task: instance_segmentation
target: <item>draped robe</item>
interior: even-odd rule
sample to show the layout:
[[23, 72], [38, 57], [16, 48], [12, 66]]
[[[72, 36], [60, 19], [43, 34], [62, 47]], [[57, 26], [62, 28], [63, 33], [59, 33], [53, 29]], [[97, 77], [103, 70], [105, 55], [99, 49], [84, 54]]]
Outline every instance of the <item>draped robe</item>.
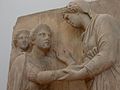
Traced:
[[100, 14], [93, 17], [91, 22], [88, 26], [86, 30], [83, 35], [83, 40], [84, 52], [86, 56], [85, 58], [87, 58], [87, 53], [95, 47], [97, 47], [98, 51], [98, 53], [91, 59], [88, 58], [87, 61], [88, 59], [87, 63], [85, 63], [84, 67], [86, 68], [89, 74], [89, 77], [92, 78], [91, 80], [87, 81], [88, 86], [88, 90], [120, 90], [120, 28], [118, 24], [112, 16], [105, 14]]

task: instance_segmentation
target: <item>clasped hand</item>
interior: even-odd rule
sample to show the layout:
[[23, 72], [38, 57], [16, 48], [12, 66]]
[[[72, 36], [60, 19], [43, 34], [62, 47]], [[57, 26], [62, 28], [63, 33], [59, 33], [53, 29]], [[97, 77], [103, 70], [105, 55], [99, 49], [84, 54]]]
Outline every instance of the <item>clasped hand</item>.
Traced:
[[80, 65], [71, 65], [66, 68], [61, 71], [64, 73], [64, 76], [61, 77], [57, 80], [75, 80], [79, 78], [80, 76], [80, 70], [84, 67]]

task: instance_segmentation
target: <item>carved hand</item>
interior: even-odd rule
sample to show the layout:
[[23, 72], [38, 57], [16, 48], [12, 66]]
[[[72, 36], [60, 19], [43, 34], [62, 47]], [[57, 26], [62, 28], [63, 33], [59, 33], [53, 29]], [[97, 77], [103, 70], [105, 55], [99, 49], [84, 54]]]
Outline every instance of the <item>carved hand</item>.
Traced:
[[57, 78], [54, 80], [57, 80], [67, 75], [69, 73], [66, 73], [66, 70], [72, 70], [81, 71], [79, 70], [83, 68], [83, 66], [79, 65], [69, 65], [67, 68], [58, 70], [55, 71], [55, 76], [53, 77]]
[[75, 80], [76, 76], [77, 78], [79, 73], [78, 72], [78, 71], [70, 69], [67, 69], [62, 72], [66, 73], [64, 76], [59, 78], [58, 80]]
[[31, 81], [36, 82], [36, 78], [39, 71], [38, 69], [33, 69], [35, 70], [32, 70], [28, 73], [27, 78]]
[[82, 80], [86, 79], [89, 75], [86, 69], [84, 68], [82, 68], [82, 69], [78, 71], [79, 70], [70, 69], [66, 69], [62, 72], [67, 73], [62, 77], [57, 80]]

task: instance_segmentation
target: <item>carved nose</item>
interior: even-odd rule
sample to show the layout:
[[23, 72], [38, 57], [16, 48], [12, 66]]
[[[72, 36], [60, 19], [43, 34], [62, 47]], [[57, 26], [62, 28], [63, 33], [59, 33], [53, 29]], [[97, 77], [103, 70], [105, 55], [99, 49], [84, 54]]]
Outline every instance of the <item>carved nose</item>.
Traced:
[[51, 39], [50, 38], [49, 35], [46, 35], [45, 38], [47, 40]]

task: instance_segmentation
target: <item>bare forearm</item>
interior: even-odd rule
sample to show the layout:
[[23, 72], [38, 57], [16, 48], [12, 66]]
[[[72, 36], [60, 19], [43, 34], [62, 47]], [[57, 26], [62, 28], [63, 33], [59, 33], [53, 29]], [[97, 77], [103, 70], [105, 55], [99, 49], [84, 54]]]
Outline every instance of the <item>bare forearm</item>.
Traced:
[[55, 80], [55, 72], [53, 71], [40, 71], [37, 75], [36, 79], [35, 79], [37, 83], [42, 84], [47, 84]]
[[77, 79], [84, 80], [90, 78], [90, 76], [87, 69], [85, 67], [83, 68], [79, 71], [78, 72], [78, 77], [75, 78]]
[[65, 75], [65, 73], [61, 71], [64, 69], [59, 69], [61, 70], [55, 70], [51, 71], [53, 70], [49, 71], [41, 71], [38, 73], [36, 78], [35, 81], [40, 84], [47, 84], [57, 80], [59, 78]]
[[59, 78], [58, 80], [73, 80], [71, 81], [76, 80], [83, 80], [88, 79], [90, 75], [89, 74], [86, 68], [84, 66], [83, 68], [79, 70], [71, 69], [67, 69], [63, 72], [66, 72], [64, 76]]

